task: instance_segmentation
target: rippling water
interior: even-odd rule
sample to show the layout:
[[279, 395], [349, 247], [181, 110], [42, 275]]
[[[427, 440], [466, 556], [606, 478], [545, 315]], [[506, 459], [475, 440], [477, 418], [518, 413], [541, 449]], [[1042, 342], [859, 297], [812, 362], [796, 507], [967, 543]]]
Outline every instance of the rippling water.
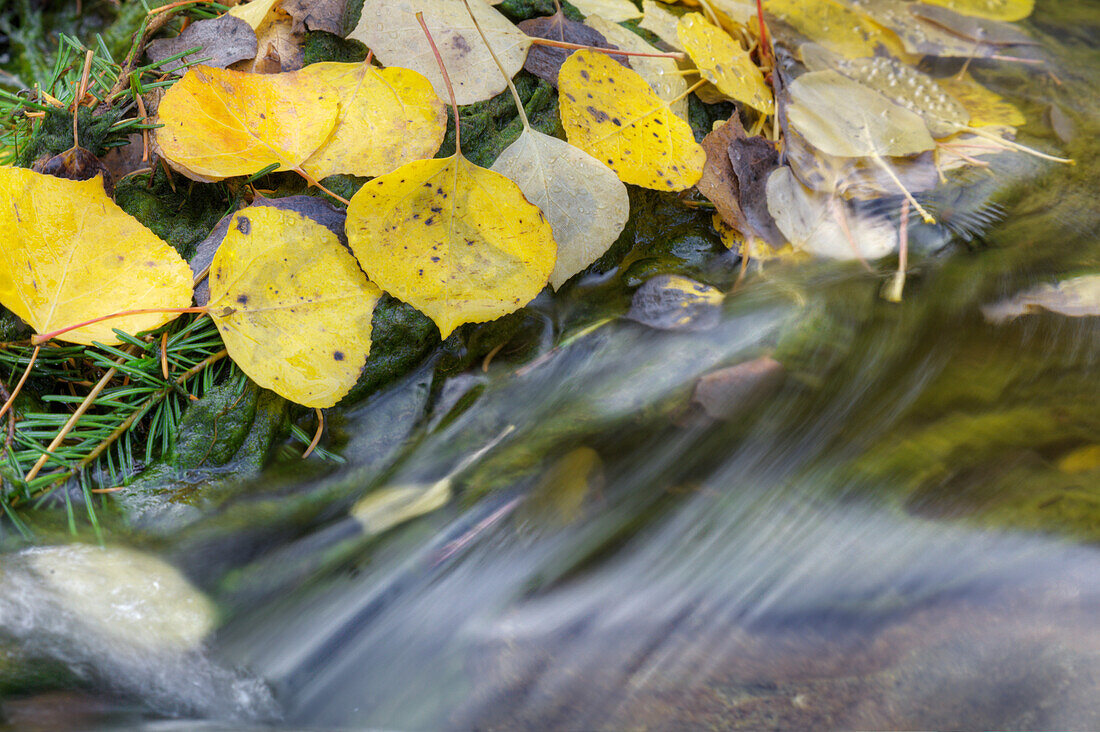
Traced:
[[[1081, 122], [1070, 148], [1080, 165], [1061, 169], [1007, 156], [991, 190], [967, 190], [1003, 199], [1007, 217], [969, 246], [934, 254], [932, 236], [901, 306], [878, 298], [880, 280], [854, 267], [814, 265], [757, 279], [728, 299], [719, 326], [701, 333], [668, 334], [620, 320], [601, 324], [523, 368], [503, 363], [440, 382], [432, 363], [336, 419], [350, 464], [332, 474], [304, 477], [273, 474], [205, 518], [134, 539], [177, 566], [218, 603], [218, 627], [202, 652], [155, 654], [108, 640], [78, 612], [61, 613], [14, 557], [0, 569], [0, 636], [37, 660], [31, 667], [64, 689], [3, 702], [13, 728], [145, 724], [150, 729], [263, 726], [405, 729], [989, 728], [1100, 729], [1100, 473], [1066, 469], [1066, 456], [1100, 442], [1100, 319], [1034, 315], [997, 327], [984, 321], [979, 308], [1039, 283], [1100, 268], [1096, 159], [1099, 10], [1095, 4], [1041, 3], [1032, 26], [1045, 35], [1059, 75], [1018, 88], [1033, 114], [1053, 96]], [[690, 401], [699, 376], [768, 353], [787, 367], [783, 382], [730, 420], [711, 419]], [[424, 496], [447, 475], [452, 496], [441, 509], [374, 534], [348, 512], [369, 491], [403, 485]], [[562, 318], [607, 287], [596, 279], [557, 307]]]

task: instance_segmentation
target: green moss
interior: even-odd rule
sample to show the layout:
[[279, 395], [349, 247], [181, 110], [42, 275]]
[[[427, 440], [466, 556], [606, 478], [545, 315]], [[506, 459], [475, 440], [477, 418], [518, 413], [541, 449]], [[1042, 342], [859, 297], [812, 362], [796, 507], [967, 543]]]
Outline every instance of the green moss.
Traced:
[[154, 175], [151, 188], [148, 174], [130, 176], [116, 186], [115, 199], [120, 207], [178, 250], [186, 260], [193, 254], [195, 245], [207, 236], [219, 219], [231, 208], [232, 202], [226, 187], [220, 184], [199, 184], [175, 175], [171, 184], [164, 173], [158, 170]]
[[[70, 111], [51, 108], [35, 127], [35, 131], [30, 140], [21, 147], [16, 162], [19, 167], [30, 167], [38, 158], [51, 157], [73, 147], [73, 135], [72, 116]], [[109, 110], [99, 113], [83, 107], [78, 112], [78, 132], [80, 145], [100, 158], [107, 152], [109, 143], [117, 143], [126, 137], [111, 130], [111, 126], [120, 119], [121, 115], [117, 110]]]
[[330, 33], [322, 31], [312, 31], [307, 33], [302, 45], [303, 57], [303, 62], [305, 66], [321, 62], [362, 62], [367, 56], [368, 50], [362, 43], [351, 39], [346, 40]]

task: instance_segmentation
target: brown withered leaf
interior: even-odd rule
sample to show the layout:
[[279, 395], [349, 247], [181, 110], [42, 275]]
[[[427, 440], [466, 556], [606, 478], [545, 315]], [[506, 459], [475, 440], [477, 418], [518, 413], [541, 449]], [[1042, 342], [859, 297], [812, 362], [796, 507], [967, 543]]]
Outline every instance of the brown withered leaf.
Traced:
[[237, 63], [232, 68], [239, 71], [267, 74], [298, 70], [302, 68], [304, 60], [301, 45], [305, 36], [305, 32], [296, 30], [294, 21], [288, 14], [275, 10], [268, 14], [257, 29], [258, 49], [254, 59]]
[[307, 30], [312, 31], [323, 31], [343, 37], [344, 33], [343, 23], [347, 0], [282, 0], [280, 8], [290, 16], [294, 24], [294, 31], [301, 33]]
[[82, 147], [76, 146], [52, 156], [45, 155], [41, 157], [32, 164], [31, 169], [36, 172], [64, 179], [82, 181], [91, 179], [101, 174], [104, 179], [104, 187], [110, 196], [113, 190], [110, 173], [100, 160], [90, 151]]
[[728, 148], [728, 155], [738, 186], [740, 207], [749, 224], [761, 238], [773, 247], [781, 247], [786, 241], [768, 210], [766, 187], [769, 174], [779, 166], [778, 151], [773, 144], [761, 136], [734, 138]]
[[[619, 47], [610, 44], [600, 32], [583, 24], [567, 19], [560, 10], [555, 15], [535, 18], [519, 22], [518, 27], [528, 36], [603, 48], [615, 49]], [[560, 67], [573, 51], [541, 45], [533, 45], [528, 52], [524, 66], [526, 71], [549, 82], [556, 88]], [[630, 65], [625, 56], [610, 56], [629, 69]]]
[[701, 178], [696, 185], [700, 192], [715, 205], [716, 210], [725, 222], [743, 234], [748, 234], [750, 228], [739, 203], [739, 192], [737, 179], [731, 164], [728, 152], [730, 144], [734, 139], [742, 138], [747, 134], [735, 113], [726, 123], [706, 135], [700, 144], [706, 152], [706, 161]]
[[217, 18], [202, 20], [191, 24], [175, 38], [154, 40], [147, 45], [146, 52], [151, 60], [157, 62], [196, 47], [201, 47], [199, 51], [185, 56], [173, 63], [172, 73], [178, 72], [185, 67], [202, 59], [205, 65], [224, 68], [236, 62], [254, 58], [257, 53], [257, 35], [249, 24], [239, 18], [227, 14]]

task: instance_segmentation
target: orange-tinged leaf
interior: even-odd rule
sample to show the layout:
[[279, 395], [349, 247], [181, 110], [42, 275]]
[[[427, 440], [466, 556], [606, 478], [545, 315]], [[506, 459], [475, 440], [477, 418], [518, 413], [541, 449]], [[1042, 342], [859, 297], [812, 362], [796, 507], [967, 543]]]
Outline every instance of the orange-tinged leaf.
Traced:
[[[83, 181], [61, 179], [18, 168], [1, 167], [0, 176], [0, 303], [31, 325], [40, 334], [123, 310], [189, 307], [192, 299], [192, 276], [189, 268], [176, 251], [121, 209], [105, 193], [101, 177]], [[174, 314], [153, 313], [116, 318], [70, 331], [57, 338], [73, 343], [90, 344], [94, 341], [111, 344], [120, 342], [111, 329], [132, 333], [153, 329], [175, 318]]]
[[273, 164], [279, 164], [278, 170], [292, 170], [298, 167], [324, 143], [335, 126], [339, 108], [338, 94], [334, 88], [303, 71], [277, 74], [251, 74], [196, 65], [168, 90], [158, 108], [159, 122], [164, 126], [157, 130], [156, 137], [163, 155], [182, 169], [212, 179], [252, 174]]
[[775, 108], [773, 96], [761, 72], [747, 52], [722, 29], [710, 23], [700, 13], [690, 13], [681, 17], [676, 28], [681, 47], [686, 51], [699, 69], [702, 76], [717, 87], [720, 92], [765, 114], [774, 114]]
[[346, 227], [351, 248], [371, 280], [392, 295], [420, 309], [436, 323], [444, 339], [462, 323], [490, 321], [525, 306], [546, 284], [555, 264], [556, 246], [550, 226], [539, 209], [527, 201], [519, 187], [503, 175], [478, 167], [457, 154], [448, 158], [416, 161], [366, 183], [351, 200]]
[[355, 385], [369, 352], [373, 309], [382, 292], [367, 280], [353, 258], [329, 229], [294, 211], [256, 205], [236, 213], [211, 265], [209, 313], [221, 334], [231, 358], [256, 383], [298, 403], [311, 407], [331, 407]]
[[338, 173], [373, 177], [389, 172], [405, 163], [434, 156], [442, 143], [447, 123], [445, 107], [436, 95], [430, 82], [416, 71], [394, 67], [379, 69], [365, 63], [318, 63], [306, 67], [301, 73], [336, 89], [340, 102], [336, 126], [329, 138], [301, 167], [317, 180]]
[[696, 143], [690, 126], [670, 109], [668, 103], [656, 96], [643, 78], [600, 53], [582, 50], [574, 53], [563, 65], [559, 74], [560, 106], [562, 122], [570, 142], [613, 169], [622, 181], [659, 190], [675, 191], [687, 189], [700, 179], [706, 158], [705, 150]]

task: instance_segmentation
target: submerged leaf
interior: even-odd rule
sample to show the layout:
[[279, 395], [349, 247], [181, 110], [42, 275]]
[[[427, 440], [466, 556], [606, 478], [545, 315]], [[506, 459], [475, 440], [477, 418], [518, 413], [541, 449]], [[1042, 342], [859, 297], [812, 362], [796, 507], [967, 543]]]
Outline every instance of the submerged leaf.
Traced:
[[514, 181], [530, 202], [541, 209], [551, 226], [557, 246], [557, 259], [549, 282], [555, 289], [603, 255], [619, 236], [628, 218], [630, 207], [626, 187], [609, 167], [567, 142], [527, 128], [496, 160], [490, 169]]
[[927, 3], [944, 7], [962, 14], [1003, 21], [1018, 21], [1026, 18], [1033, 12], [1035, 1], [1031, 0], [923, 0]]
[[718, 323], [720, 306], [725, 296], [717, 289], [684, 276], [665, 274], [648, 279], [634, 294], [626, 318], [656, 329], [697, 331], [712, 328]]
[[720, 92], [737, 101], [747, 105], [764, 114], [773, 114], [775, 110], [773, 96], [761, 72], [747, 52], [723, 30], [710, 23], [700, 13], [690, 13], [681, 17], [677, 25], [677, 35], [681, 46], [689, 55], [705, 79], [715, 85]]
[[331, 407], [354, 386], [369, 353], [373, 309], [382, 292], [368, 280], [334, 234], [325, 227], [293, 211], [264, 206], [247, 208], [236, 213], [211, 265], [209, 313], [218, 328], [231, 358], [252, 380], [290, 400], [309, 407]]
[[997, 94], [981, 85], [968, 74], [960, 78], [955, 75], [935, 80], [943, 89], [966, 109], [968, 117], [968, 126], [973, 127], [995, 126], [1000, 127], [1017, 127], [1026, 123], [1026, 118], [1017, 107]]
[[[348, 37], [363, 42], [384, 66], [395, 66], [413, 69], [428, 78], [441, 98], [447, 94], [447, 88], [431, 48], [415, 14], [421, 11], [453, 83], [457, 104], [464, 105], [488, 99], [505, 90], [506, 84], [469, 14], [463, 0], [371, 0], [364, 4], [359, 23]], [[531, 39], [483, 0], [469, 0], [469, 6], [509, 77], [514, 76], [523, 66]]]
[[790, 86], [791, 103], [788, 109], [789, 121], [811, 144], [829, 154], [842, 157], [887, 156], [906, 156], [935, 148], [935, 143], [921, 117], [866, 86], [832, 70], [822, 70], [801, 75]]
[[803, 187], [788, 167], [782, 167], [775, 170], [768, 179], [767, 188], [768, 208], [778, 227], [795, 249], [834, 259], [876, 259], [891, 253], [897, 246], [897, 231], [884, 220], [854, 214], [843, 200], [836, 197], [814, 192]]
[[811, 40], [846, 58], [852, 58], [872, 56], [881, 48], [895, 56], [905, 50], [895, 34], [867, 17], [832, 0], [765, 0], [766, 12], [792, 27]]
[[193, 68], [164, 95], [158, 110], [161, 126], [155, 134], [164, 157], [188, 171], [213, 179], [252, 174], [273, 164], [280, 170], [292, 170], [301, 165], [326, 140], [336, 124], [339, 107], [337, 92], [330, 85], [316, 82], [307, 71], [270, 75], [250, 74], [202, 66]]
[[562, 66], [559, 80], [561, 95], [561, 119], [570, 142], [612, 168], [622, 181], [659, 190], [677, 191], [689, 188], [699, 180], [706, 157], [705, 151], [696, 143], [690, 126], [672, 112], [668, 105], [653, 93], [644, 79], [601, 54], [589, 51], [577, 51]]
[[503, 175], [476, 166], [458, 154], [448, 158], [416, 161], [366, 183], [354, 196], [348, 209], [347, 230], [350, 246], [369, 277], [385, 291], [421, 310], [437, 324], [444, 339], [462, 323], [490, 321], [525, 306], [545, 285], [554, 266], [556, 247], [550, 226], [539, 209], [527, 201], [519, 187]]
[[[106, 195], [101, 178], [84, 181], [65, 180], [18, 168], [0, 167], [0, 292], [0, 302], [41, 334], [123, 310], [190, 307], [192, 296], [191, 271], [175, 250], [120, 208]], [[75, 329], [58, 337], [62, 340], [82, 344], [120, 342], [112, 329], [135, 333], [155, 328], [175, 318], [176, 314], [152, 313], [121, 317]]]
[[1044, 284], [1021, 293], [1007, 300], [981, 308], [984, 315], [990, 322], [1000, 323], [1040, 310], [1044, 310], [1071, 317], [1079, 317], [1100, 316], [1100, 274], [1092, 274], [1067, 279], [1055, 284]]
[[340, 101], [336, 126], [327, 140], [302, 164], [302, 168], [317, 180], [338, 173], [370, 177], [386, 173], [408, 162], [434, 156], [442, 143], [447, 124], [446, 110], [427, 79], [415, 71], [394, 67], [379, 69], [367, 63], [318, 63], [305, 68], [300, 74], [319, 86], [332, 86]]

